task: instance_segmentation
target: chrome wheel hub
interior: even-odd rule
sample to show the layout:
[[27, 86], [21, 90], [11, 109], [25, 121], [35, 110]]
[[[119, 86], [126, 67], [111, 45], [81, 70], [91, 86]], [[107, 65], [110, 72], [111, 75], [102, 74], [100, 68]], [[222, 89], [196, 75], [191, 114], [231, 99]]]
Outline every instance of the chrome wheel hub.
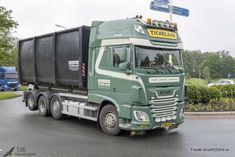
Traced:
[[33, 99], [31, 95], [28, 100], [28, 106], [33, 107]]
[[46, 107], [45, 103], [42, 101], [40, 103], [40, 109], [43, 113], [45, 111]]
[[53, 112], [54, 114], [58, 114], [59, 112], [59, 103], [60, 102], [57, 101], [53, 102]]
[[111, 128], [112, 128], [116, 126], [117, 119], [114, 113], [108, 113], [105, 115], [105, 119], [104, 123], [106, 127]]

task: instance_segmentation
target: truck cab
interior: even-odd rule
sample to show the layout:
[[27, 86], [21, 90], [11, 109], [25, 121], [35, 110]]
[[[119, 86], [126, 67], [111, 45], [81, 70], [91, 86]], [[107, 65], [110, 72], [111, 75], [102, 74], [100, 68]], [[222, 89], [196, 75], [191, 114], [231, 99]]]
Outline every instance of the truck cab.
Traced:
[[[183, 113], [184, 111], [184, 89], [185, 75], [183, 67], [182, 56], [181, 52], [183, 48], [181, 40], [178, 34], [177, 25], [173, 23], [159, 21], [148, 19], [146, 23], [141, 19], [129, 19], [104, 22], [93, 22], [91, 30], [90, 41], [88, 84], [88, 101], [104, 104], [113, 104], [116, 108], [118, 112], [119, 122], [119, 127], [124, 130], [139, 131], [149, 130], [162, 127], [171, 129], [176, 128], [184, 121]], [[113, 120], [115, 116], [110, 115]]]
[[19, 89], [18, 74], [15, 67], [0, 67], [0, 90], [3, 91], [11, 90], [15, 90], [15, 91]]

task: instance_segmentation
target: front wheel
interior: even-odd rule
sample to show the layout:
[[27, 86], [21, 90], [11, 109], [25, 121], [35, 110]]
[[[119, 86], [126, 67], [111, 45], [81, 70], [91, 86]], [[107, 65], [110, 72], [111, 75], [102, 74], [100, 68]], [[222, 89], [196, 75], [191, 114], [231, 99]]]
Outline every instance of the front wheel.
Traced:
[[99, 115], [99, 123], [103, 132], [106, 134], [114, 136], [118, 135], [120, 133], [119, 122], [118, 113], [116, 109], [113, 105], [107, 105], [103, 107]]

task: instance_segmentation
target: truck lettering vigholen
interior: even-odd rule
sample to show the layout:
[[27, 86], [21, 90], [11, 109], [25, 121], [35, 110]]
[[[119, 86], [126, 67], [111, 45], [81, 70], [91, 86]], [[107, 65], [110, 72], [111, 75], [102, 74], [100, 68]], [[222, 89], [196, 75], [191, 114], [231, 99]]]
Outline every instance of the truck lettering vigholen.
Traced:
[[43, 116], [51, 115], [56, 119], [61, 119], [66, 115], [73, 116], [90, 120], [97, 122], [104, 133], [111, 135], [116, 135], [122, 130], [127, 130], [134, 134], [157, 128], [161, 128], [174, 129], [184, 122], [184, 87], [185, 75], [183, 67], [181, 50], [183, 49], [181, 40], [178, 34], [177, 24], [148, 19], [146, 22], [138, 18], [109, 21], [93, 21], [91, 27], [86, 26], [26, 39], [20, 40], [18, 45], [19, 77], [21, 83], [34, 86], [24, 93], [24, 100], [30, 110], [39, 110], [39, 114]]

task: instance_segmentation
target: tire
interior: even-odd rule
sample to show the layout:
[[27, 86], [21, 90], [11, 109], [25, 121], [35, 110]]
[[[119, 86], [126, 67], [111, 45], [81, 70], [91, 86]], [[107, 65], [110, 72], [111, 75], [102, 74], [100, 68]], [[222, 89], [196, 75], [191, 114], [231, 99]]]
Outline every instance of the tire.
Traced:
[[32, 93], [29, 93], [26, 98], [26, 105], [28, 106], [29, 110], [33, 111], [37, 110], [37, 107], [34, 103], [34, 97]]
[[43, 95], [41, 95], [38, 100], [38, 106], [39, 114], [42, 116], [48, 116], [49, 114], [47, 107], [48, 106], [48, 102], [45, 96]]
[[66, 115], [65, 116], [62, 112], [62, 106], [61, 99], [58, 97], [60, 96], [54, 95], [51, 100], [50, 103], [50, 110], [52, 115], [54, 119], [58, 120], [65, 119]]
[[100, 112], [99, 117], [99, 123], [102, 130], [105, 134], [115, 136], [119, 134], [120, 133], [119, 122], [118, 113], [116, 109], [113, 105], [107, 104], [109, 105], [104, 106]]

